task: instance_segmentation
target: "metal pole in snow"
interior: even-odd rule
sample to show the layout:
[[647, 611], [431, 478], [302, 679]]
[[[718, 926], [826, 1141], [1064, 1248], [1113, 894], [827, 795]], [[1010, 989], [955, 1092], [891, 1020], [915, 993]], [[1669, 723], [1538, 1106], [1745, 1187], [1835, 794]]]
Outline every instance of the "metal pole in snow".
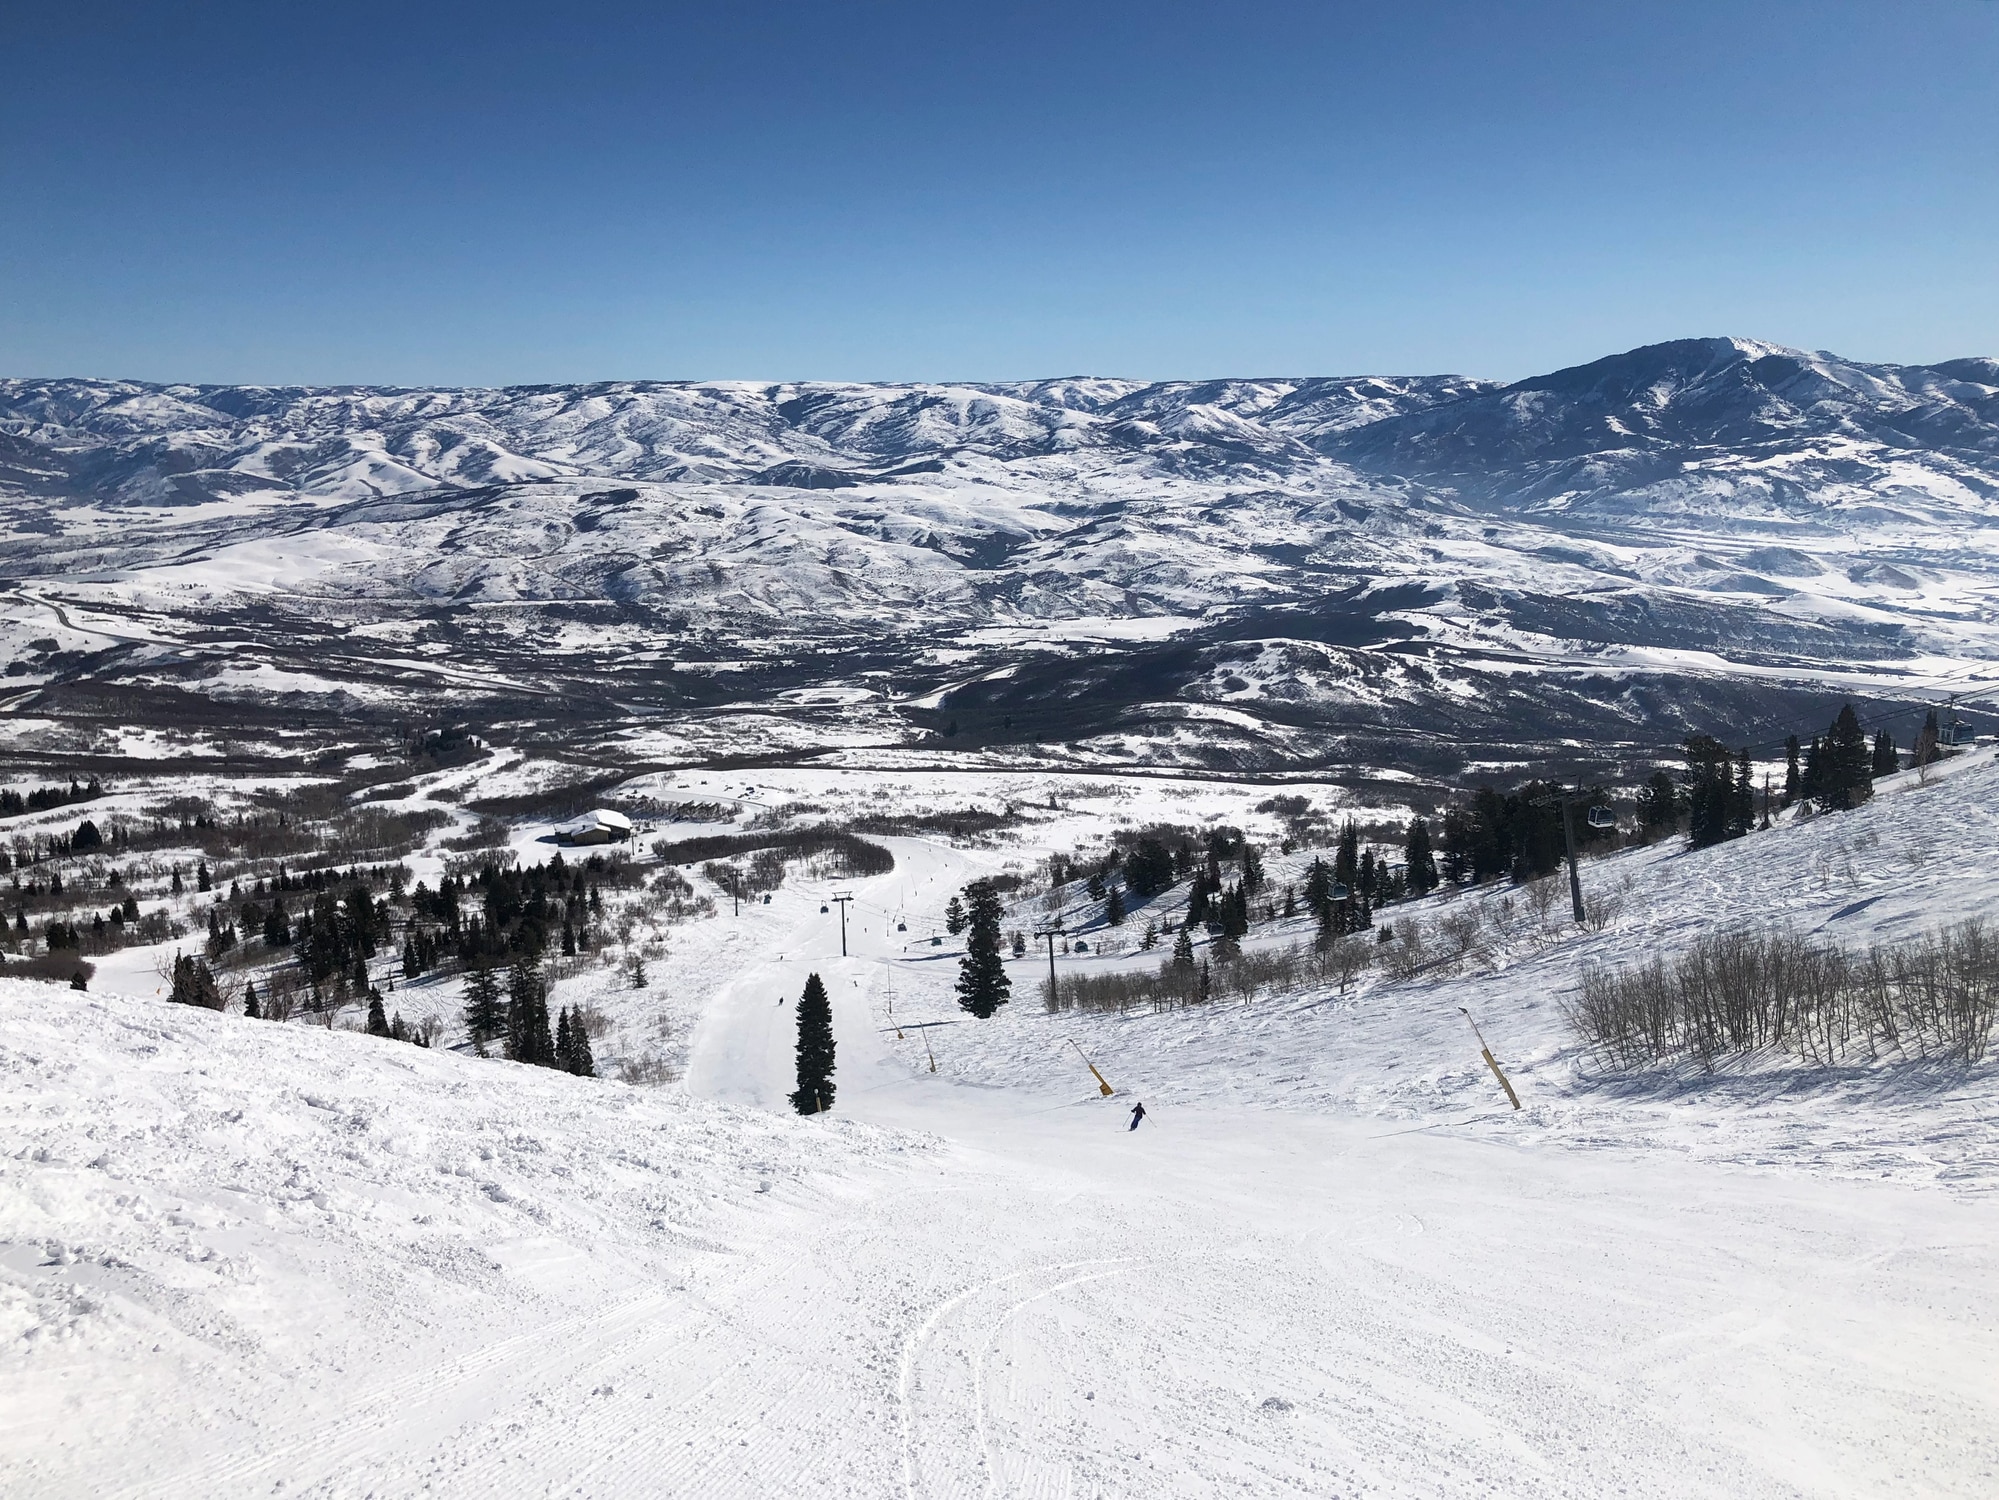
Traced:
[[850, 894], [845, 895], [836, 895], [830, 898], [832, 902], [839, 904], [841, 917], [841, 930], [842, 958], [848, 956], [846, 927], [847, 905], [855, 898]]
[[1050, 997], [1051, 1005], [1058, 997], [1054, 944], [1054, 937], [1065, 930], [1058, 925], [1044, 930], [1037, 930], [1035, 935], [1046, 938], [1048, 945], [1050, 980]]
[[1580, 885], [1573, 825], [1573, 801], [1565, 793], [1561, 799], [1562, 817], [1574, 920], [1580, 925], [1585, 924], [1585, 909]]

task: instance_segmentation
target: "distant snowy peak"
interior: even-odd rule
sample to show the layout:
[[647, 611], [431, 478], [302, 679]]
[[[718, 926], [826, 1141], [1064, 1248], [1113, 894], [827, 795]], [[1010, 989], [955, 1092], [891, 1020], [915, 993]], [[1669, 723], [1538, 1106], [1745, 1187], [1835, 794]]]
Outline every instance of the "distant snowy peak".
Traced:
[[1449, 484], [1467, 498], [1499, 504], [1617, 501], [1627, 511], [1667, 496], [1680, 508], [1704, 494], [1716, 506], [1740, 506], [1746, 494], [1784, 508], [1853, 500], [1858, 495], [1944, 504], [1999, 498], [1999, 363], [1973, 358], [1932, 366], [1869, 365], [1744, 339], [1714, 337], [1654, 345], [1393, 416], [1348, 433], [1325, 450], [1366, 470]]
[[145, 505], [238, 501], [346, 500], [574, 479], [835, 489], [941, 470], [956, 459], [1073, 461], [1149, 484], [1185, 477], [1253, 485], [1362, 474], [1481, 505], [1734, 513], [1747, 504], [1783, 511], [1880, 503], [1928, 511], [1999, 504], [1999, 361], [1969, 357], [1926, 367], [1864, 364], [1745, 338], [1704, 338], [1661, 343], [1507, 385], [1459, 376], [1274, 378], [1147, 382], [1091, 377], [1001, 383], [621, 382], [483, 389], [203, 386], [79, 380], [0, 380], [0, 493]]

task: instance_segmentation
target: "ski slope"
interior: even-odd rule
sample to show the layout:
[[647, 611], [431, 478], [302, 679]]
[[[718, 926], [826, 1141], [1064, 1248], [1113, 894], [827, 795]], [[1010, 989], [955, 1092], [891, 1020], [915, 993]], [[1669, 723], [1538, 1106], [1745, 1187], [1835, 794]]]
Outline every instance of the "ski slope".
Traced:
[[[1744, 902], [1798, 923], [1881, 898], [1845, 919], [1861, 940], [1955, 896], [1957, 912], [1984, 904], [1995, 769], [1981, 757], [1928, 787], [1891, 788], [1863, 811], [1763, 834], [1732, 851], [1647, 850], [1591, 864], [1591, 879], [1635, 875], [1619, 921], [1568, 946], [1520, 937], [1479, 977], [1157, 1017], [1046, 1017], [1030, 992], [1044, 959], [1011, 963], [1017, 999], [995, 1022], [935, 1028], [938, 1072], [896, 1019], [948, 1018], [955, 954], [927, 943], [928, 916], [1009, 852], [898, 838], [894, 873], [842, 888], [787, 883], [770, 902], [701, 924], [677, 961], [708, 964], [683, 1091], [647, 1090], [110, 995], [0, 982], [0, 1486], [11, 1495], [1420, 1496], [1987, 1496], [1999, 1471], [1999, 1323], [1988, 1296], [1999, 1270], [1992, 1066], [1915, 1079], [1892, 1060], [1819, 1081], [1768, 1060], [1714, 1086], [1607, 1084], [1562, 1044], [1555, 1002], [1587, 945], [1608, 958], [1683, 938]], [[786, 1113], [794, 999], [811, 971], [828, 981], [840, 1051], [837, 1111], [803, 1121]], [[1472, 997], [1529, 1104], [1518, 1117], [1500, 1107], [1454, 1012]], [[1841, 842], [1863, 853], [1877, 892], [1785, 876]], [[1104, 1101], [1061, 1038], [1079, 1038], [1123, 1093]], [[1848, 1144], [1862, 1128], [1898, 1145], [1868, 1168]], [[1847, 1116], [1869, 1079], [1884, 1102], [1856, 1126]], [[834, 892], [855, 895], [842, 955]], [[1137, 1133], [1123, 1127], [1134, 1096], [1152, 1111]], [[1896, 851], [1927, 839], [1927, 874]]]

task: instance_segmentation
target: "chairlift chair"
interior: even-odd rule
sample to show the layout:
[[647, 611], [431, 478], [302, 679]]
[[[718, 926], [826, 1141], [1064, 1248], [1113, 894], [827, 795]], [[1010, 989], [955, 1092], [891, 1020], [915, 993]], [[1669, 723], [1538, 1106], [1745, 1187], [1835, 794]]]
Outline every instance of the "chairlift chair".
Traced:
[[828, 913], [830, 909], [828, 905], [822, 904], [820, 909], [822, 914]]
[[1332, 901], [1343, 901], [1349, 899], [1351, 892], [1345, 884], [1336, 882], [1332, 886], [1329, 894]]
[[1599, 805], [1590, 807], [1587, 811], [1587, 821], [1591, 828], [1601, 830], [1613, 829], [1616, 825], [1616, 816], [1611, 808]]
[[898, 922], [897, 927], [897, 932], [907, 932], [907, 925], [903, 922]]

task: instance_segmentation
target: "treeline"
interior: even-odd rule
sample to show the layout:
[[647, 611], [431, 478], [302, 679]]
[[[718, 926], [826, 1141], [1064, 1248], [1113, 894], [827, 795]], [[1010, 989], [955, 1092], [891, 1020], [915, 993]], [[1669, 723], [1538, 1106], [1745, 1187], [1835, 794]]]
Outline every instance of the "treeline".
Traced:
[[760, 878], [771, 881], [761, 889], [776, 888], [785, 862], [817, 858], [827, 860], [833, 874], [846, 878], [863, 878], [891, 873], [895, 866], [892, 851], [846, 830], [823, 826], [789, 831], [760, 831], [705, 836], [677, 841], [656, 841], [652, 849], [665, 865], [708, 864], [733, 859], [745, 855], [763, 855]]
[[1859, 953], [1789, 933], [1723, 934], [1704, 939], [1678, 955], [1624, 968], [1588, 967], [1568, 1015], [1575, 1032], [1620, 1068], [1688, 1058], [1710, 1068], [1721, 1058], [1777, 1048], [1824, 1065], [1886, 1047], [1973, 1063], [1985, 1057], [1999, 1010], [1999, 942], [1983, 921], [1974, 919], [1907, 943], [1873, 946]]
[[24, 793], [10, 789], [0, 789], [0, 817], [53, 808], [96, 799], [103, 794], [98, 778], [93, 777], [86, 783], [80, 783], [72, 776], [66, 787], [59, 784], [34, 788]]

